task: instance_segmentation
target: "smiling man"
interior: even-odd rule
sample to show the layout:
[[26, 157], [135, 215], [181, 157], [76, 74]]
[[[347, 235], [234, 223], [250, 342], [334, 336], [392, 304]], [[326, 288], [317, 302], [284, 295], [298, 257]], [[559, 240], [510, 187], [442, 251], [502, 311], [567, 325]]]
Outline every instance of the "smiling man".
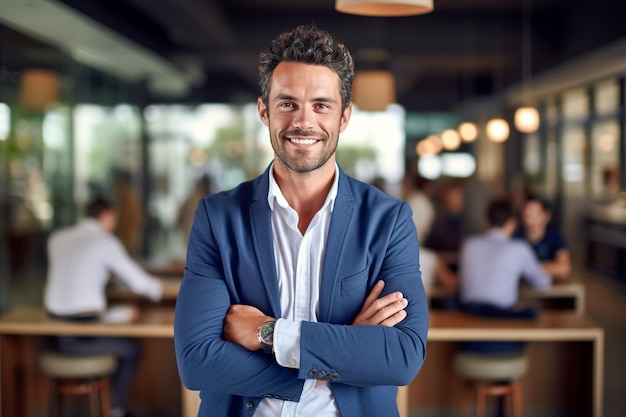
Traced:
[[409, 205], [345, 174], [334, 159], [340, 133], [346, 129], [352, 112], [351, 87], [354, 76], [353, 61], [348, 49], [328, 33], [309, 24], [281, 34], [260, 57], [260, 80], [259, 117], [268, 128], [275, 158], [264, 174], [233, 189], [206, 197], [198, 205], [188, 245], [187, 264], [176, 307], [175, 332], [176, 352], [181, 379], [188, 388], [201, 391], [200, 416], [304, 417], [315, 416], [398, 416], [396, 401], [397, 386], [410, 383], [425, 360], [428, 317], [426, 300], [420, 274], [417, 238]]

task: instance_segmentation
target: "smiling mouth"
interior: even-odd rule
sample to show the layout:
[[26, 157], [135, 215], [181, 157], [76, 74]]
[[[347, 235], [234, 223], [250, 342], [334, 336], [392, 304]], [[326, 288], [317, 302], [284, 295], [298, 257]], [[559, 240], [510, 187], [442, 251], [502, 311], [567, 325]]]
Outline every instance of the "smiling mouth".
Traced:
[[311, 145], [317, 142], [319, 140], [317, 139], [304, 139], [292, 138], [288, 138], [288, 140], [292, 143], [302, 145]]

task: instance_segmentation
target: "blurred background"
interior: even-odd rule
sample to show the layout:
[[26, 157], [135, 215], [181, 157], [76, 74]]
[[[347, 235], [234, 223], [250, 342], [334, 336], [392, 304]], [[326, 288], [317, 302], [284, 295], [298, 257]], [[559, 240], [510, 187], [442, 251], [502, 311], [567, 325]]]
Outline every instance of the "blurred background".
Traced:
[[[372, 17], [339, 13], [331, 0], [270, 1], [238, 0], [106, 0], [0, 0], [0, 204], [2, 208], [0, 266], [0, 311], [9, 307], [12, 291], [30, 279], [43, 279], [46, 264], [45, 241], [50, 231], [76, 221], [89, 197], [101, 192], [114, 199], [122, 216], [118, 234], [130, 252], [138, 258], [165, 262], [184, 259], [186, 240], [185, 211], [200, 195], [229, 188], [260, 173], [273, 157], [267, 134], [256, 113], [258, 55], [281, 31], [306, 22], [325, 28], [348, 45], [356, 61], [355, 114], [339, 145], [338, 160], [345, 170], [364, 181], [375, 182], [391, 194], [403, 197], [405, 179], [416, 177], [430, 184], [434, 199], [448, 184], [474, 178], [488, 185], [495, 194], [516, 197], [533, 188], [554, 201], [554, 215], [577, 262], [604, 275], [620, 289], [626, 284], [625, 248], [626, 198], [625, 80], [626, 76], [626, 5], [620, 1], [544, 0], [436, 0], [433, 13], [404, 17]], [[516, 122], [519, 107], [530, 107], [530, 118], [524, 126]]]

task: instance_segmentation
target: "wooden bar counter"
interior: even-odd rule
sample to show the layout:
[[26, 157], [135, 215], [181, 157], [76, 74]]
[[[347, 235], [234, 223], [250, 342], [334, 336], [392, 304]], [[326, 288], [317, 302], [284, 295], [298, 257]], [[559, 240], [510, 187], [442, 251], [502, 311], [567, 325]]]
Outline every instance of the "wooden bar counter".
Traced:
[[[586, 316], [572, 312], [544, 312], [535, 320], [498, 320], [478, 318], [459, 312], [432, 311], [430, 317], [427, 360], [421, 372], [410, 386], [401, 388], [399, 398], [402, 416], [407, 416], [409, 408], [431, 407], [441, 405], [432, 402], [442, 401], [445, 407], [455, 407], [457, 397], [453, 389], [458, 379], [450, 370], [450, 359], [456, 350], [459, 342], [473, 340], [520, 340], [529, 342], [531, 361], [529, 373], [524, 379], [526, 393], [529, 385], [550, 386], [563, 382], [582, 385], [564, 399], [570, 402], [572, 394], [579, 397], [574, 405], [586, 408], [581, 415], [602, 416], [602, 394], [604, 355], [604, 330]], [[135, 385], [141, 385], [146, 394], [140, 399], [148, 404], [157, 404], [161, 396], [177, 392], [172, 401], [177, 409], [175, 413], [187, 417], [195, 416], [197, 408], [197, 395], [182, 388], [176, 370], [173, 346], [173, 326], [174, 312], [172, 308], [143, 308], [137, 320], [131, 323], [71, 323], [52, 319], [40, 308], [18, 308], [0, 317], [1, 380], [0, 415], [6, 417], [26, 417], [45, 406], [48, 398], [44, 396], [47, 380], [37, 371], [35, 362], [36, 344], [32, 341], [41, 336], [57, 335], [127, 336], [145, 340], [145, 347], [156, 344], [158, 349], [149, 349], [143, 361], [145, 366]], [[523, 400], [545, 402], [557, 408], [561, 406], [560, 396], [556, 401], [550, 388], [539, 397], [526, 394]], [[573, 349], [574, 345], [582, 345], [582, 349]]]

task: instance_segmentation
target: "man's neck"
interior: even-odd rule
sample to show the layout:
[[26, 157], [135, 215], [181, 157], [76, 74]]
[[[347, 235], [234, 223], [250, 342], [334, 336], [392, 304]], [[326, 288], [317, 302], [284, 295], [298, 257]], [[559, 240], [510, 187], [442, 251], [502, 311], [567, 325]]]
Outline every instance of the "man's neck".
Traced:
[[307, 174], [288, 172], [277, 164], [274, 164], [274, 177], [283, 195], [289, 204], [298, 214], [300, 230], [303, 234], [310, 222], [323, 205], [333, 184], [335, 170], [334, 162]]
[[526, 228], [525, 231], [525, 236], [527, 240], [533, 243], [540, 241], [543, 237], [545, 233], [545, 228], [542, 228], [536, 227], [534, 228]]

